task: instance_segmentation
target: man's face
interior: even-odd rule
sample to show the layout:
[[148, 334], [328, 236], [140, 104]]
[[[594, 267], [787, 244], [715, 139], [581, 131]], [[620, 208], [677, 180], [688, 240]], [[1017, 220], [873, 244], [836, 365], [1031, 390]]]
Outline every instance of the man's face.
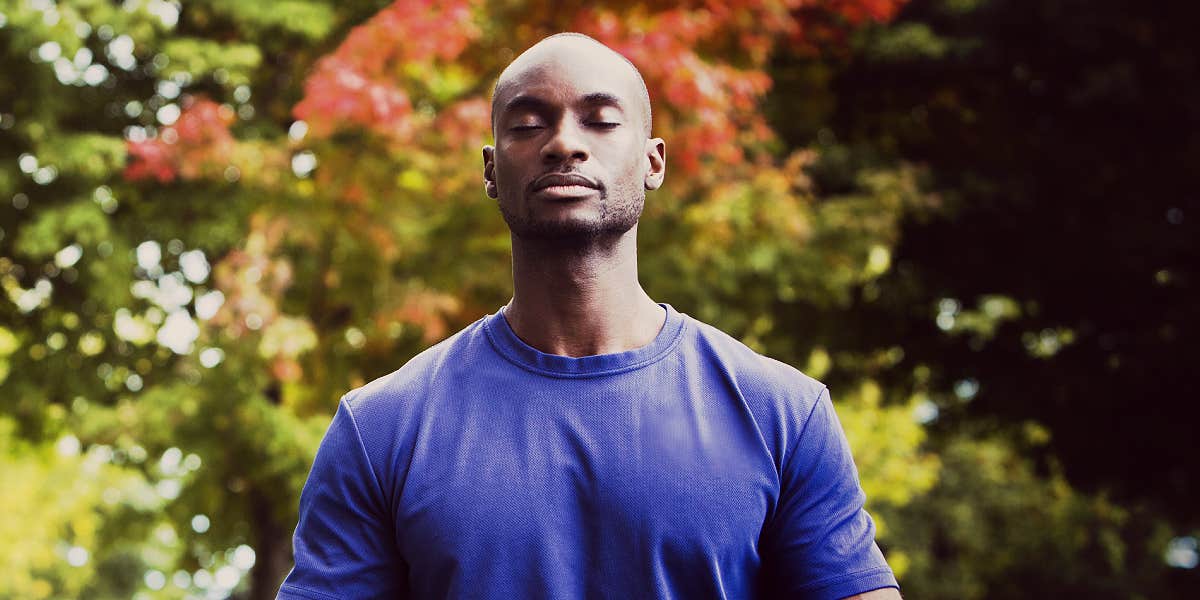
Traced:
[[642, 94], [631, 68], [605, 48], [590, 42], [567, 40], [532, 52], [507, 72], [497, 90], [495, 124], [496, 147], [484, 149], [485, 177], [489, 182], [488, 193], [498, 199], [501, 211], [513, 234], [518, 238], [566, 241], [618, 237], [635, 226], [644, 206], [645, 190], [659, 186], [663, 169], [663, 141], [646, 139], [642, 113]]

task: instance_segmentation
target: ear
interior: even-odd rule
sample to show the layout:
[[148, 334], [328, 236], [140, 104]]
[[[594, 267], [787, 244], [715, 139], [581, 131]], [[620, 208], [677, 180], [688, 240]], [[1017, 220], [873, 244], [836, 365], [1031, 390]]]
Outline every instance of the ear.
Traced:
[[666, 157], [664, 140], [660, 138], [652, 138], [646, 140], [645, 151], [648, 161], [648, 168], [644, 177], [644, 184], [646, 191], [658, 189], [662, 184], [665, 176]]
[[493, 199], [498, 198], [498, 190], [495, 177], [495, 147], [486, 144], [482, 149], [482, 153], [484, 170], [483, 174], [484, 176], [485, 192], [487, 196]]

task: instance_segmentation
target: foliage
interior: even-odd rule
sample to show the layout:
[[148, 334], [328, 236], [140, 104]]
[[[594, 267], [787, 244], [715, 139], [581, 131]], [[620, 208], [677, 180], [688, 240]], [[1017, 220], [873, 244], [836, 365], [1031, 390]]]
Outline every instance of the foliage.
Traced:
[[[0, 423], [0, 465], [6, 477], [5, 509], [0, 516], [0, 538], [21, 543], [4, 543], [0, 556], [7, 567], [0, 575], [0, 596], [18, 598], [80, 597], [85, 589], [94, 588], [98, 573], [120, 561], [121, 557], [113, 555], [97, 560], [88, 560], [94, 556], [105, 556], [104, 539], [119, 524], [131, 521], [125, 513], [151, 513], [164, 503], [142, 476], [111, 464], [112, 448], [95, 444], [81, 455], [79, 440], [67, 434], [56, 443], [33, 446], [12, 438], [14, 423], [5, 417]], [[121, 578], [102, 582], [115, 588], [112, 592], [131, 592], [132, 585], [121, 589]]]
[[[1122, 2], [1090, 3], [1082, 16], [1073, 2], [958, 2], [923, 0], [910, 4], [895, 26], [860, 32], [861, 54], [841, 66], [836, 84], [846, 102], [828, 119], [842, 140], [921, 160], [928, 170], [928, 188], [944, 200], [946, 211], [906, 223], [895, 269], [880, 283], [893, 302], [882, 310], [906, 323], [910, 306], [928, 307], [925, 318], [901, 330], [911, 360], [938, 365], [945, 386], [966, 378], [979, 384], [969, 414], [1019, 423], [1034, 418], [1052, 429], [1050, 450], [1062, 459], [1067, 476], [1091, 490], [1110, 490], [1129, 503], [1151, 501], [1186, 530], [1200, 525], [1194, 501], [1200, 472], [1189, 458], [1190, 434], [1178, 415], [1189, 411], [1189, 359], [1198, 349], [1195, 282], [1196, 198], [1184, 177], [1198, 150], [1188, 134], [1200, 88], [1188, 67], [1200, 58], [1177, 10], [1139, 11]], [[986, 337], [969, 332], [994, 298], [1007, 298], [1013, 306]]]
[[[846, 309], [825, 316], [841, 330], [829, 352], [894, 347], [903, 357], [876, 372], [891, 388], [927, 390], [936, 415], [929, 432], [932, 447], [967, 452], [966, 432], [986, 431], [989, 444], [1010, 443], [1022, 448], [1029, 422], [1038, 422], [1039, 444], [1025, 450], [1040, 474], [1059, 473], [1081, 492], [1071, 502], [1079, 512], [1039, 522], [1040, 545], [1021, 537], [1035, 527], [999, 489], [978, 530], [1009, 534], [1004, 541], [1042, 559], [1035, 565], [1007, 562], [991, 576], [976, 568], [970, 550], [934, 552], [940, 560], [929, 576], [958, 570], [964, 577], [942, 589], [919, 585], [922, 596], [1018, 595], [1000, 572], [1054, 596], [1172, 596], [1190, 593], [1198, 578], [1195, 568], [1168, 569], [1161, 561], [1165, 540], [1152, 532], [1160, 526], [1187, 541], [1196, 532], [1195, 473], [1184, 415], [1190, 407], [1188, 357], [1195, 355], [1197, 304], [1193, 288], [1195, 241], [1194, 196], [1182, 177], [1197, 148], [1178, 128], [1193, 121], [1197, 85], [1183, 65], [1196, 63], [1196, 52], [1177, 9], [1146, 10], [1121, 2], [1000, 2], [913, 0], [887, 26], [870, 26], [853, 33], [849, 53], [778, 52], [771, 67], [777, 85], [766, 107], [789, 145], [817, 138], [827, 147], [813, 181], [818, 193], [846, 189], [856, 171], [905, 159], [921, 165], [920, 189], [928, 191], [933, 210], [909, 212], [899, 225], [892, 269], [860, 290]], [[1130, 558], [1118, 569], [1096, 552], [1081, 551], [1075, 565], [1052, 566], [1050, 541], [1070, 539], [1087, 527], [1112, 532], [1111, 512], [1097, 498], [1146, 520], [1119, 536]], [[943, 477], [930, 501], [949, 488], [964, 463], [944, 456]], [[814, 95], [824, 99], [811, 111], [784, 121], [783, 110]], [[1033, 485], [1019, 487], [1028, 497], [1049, 499]], [[992, 490], [995, 483], [964, 476], [973, 485]], [[970, 495], [970, 501], [987, 505], [993, 498]]]
[[1033, 589], [1038, 597], [1149, 598], [1166, 591], [1158, 587], [1163, 567], [1158, 553], [1142, 551], [1143, 544], [1164, 545], [1163, 532], [1155, 530], [1155, 517], [1121, 507], [1105, 497], [1088, 497], [1072, 489], [1057, 468], [1040, 476], [1030, 461], [1020, 456], [1006, 439], [983, 434], [969, 438], [957, 437], [938, 449], [943, 465], [938, 486], [931, 493], [889, 515], [895, 539], [904, 539], [905, 557], [912, 557], [905, 583], [907, 594], [924, 598], [1029, 598]]
[[[887, 26], [904, 2], [883, 0], [604, 3], [599, 5], [459, 0], [380, 2], [81, 1], [66, 3], [2, 0], [0, 12], [0, 258], [0, 450], [23, 484], [6, 493], [2, 540], [29, 540], [28, 564], [0, 582], [0, 594], [28, 597], [271, 597], [288, 566], [297, 498], [315, 448], [341, 393], [398, 367], [404, 360], [503, 303], [510, 293], [508, 233], [480, 185], [479, 147], [489, 140], [489, 85], [516, 52], [563, 28], [586, 32], [625, 53], [644, 73], [655, 108], [655, 133], [669, 143], [669, 184], [650, 196], [641, 228], [641, 278], [651, 294], [831, 383], [885, 546], [898, 572], [932, 596], [972, 595], [999, 579], [983, 550], [956, 536], [957, 558], [939, 550], [940, 519], [953, 519], [962, 532], [1018, 530], [1012, 537], [1032, 582], [1053, 574], [1034, 557], [1096, 545], [1041, 543], [1042, 530], [1074, 536], [1091, 523], [1120, 528], [1123, 508], [1073, 491], [1060, 476], [1031, 472], [1004, 437], [978, 444], [922, 426], [939, 410], [953, 416], [952, 365], [932, 370], [923, 345], [889, 334], [907, 278], [896, 283], [906, 224], [948, 214], [939, 167], [902, 160], [888, 136], [846, 136], [836, 109], [853, 96], [833, 74], [860, 59], [891, 65], [961, 56], [964, 49], [918, 18]], [[1028, 309], [1020, 296], [1001, 289], [970, 313], [954, 307], [955, 340], [1002, 340]], [[1106, 566], [1142, 539], [1122, 529], [1096, 556]], [[1049, 514], [1032, 525], [1021, 523], [1022, 511], [1045, 499]], [[80, 489], [60, 503], [42, 502], [64, 480]], [[937, 568], [948, 565], [959, 575], [935, 585]], [[1014, 481], [1020, 493], [987, 500]], [[901, 322], [930, 321], [922, 308]]]

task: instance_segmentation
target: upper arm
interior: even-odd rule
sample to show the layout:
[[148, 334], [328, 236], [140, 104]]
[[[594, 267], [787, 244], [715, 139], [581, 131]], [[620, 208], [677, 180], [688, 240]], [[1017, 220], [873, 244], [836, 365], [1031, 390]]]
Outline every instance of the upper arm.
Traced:
[[898, 588], [886, 587], [847, 597], [841, 600], [902, 600]]
[[[849, 447], [826, 390], [822, 390], [782, 465], [780, 494], [776, 509], [764, 533], [762, 550], [765, 585], [779, 596], [834, 600], [868, 592], [897, 586], [895, 579], [875, 541], [875, 525], [864, 508], [865, 499]], [[864, 596], [873, 599], [890, 596]]]
[[396, 547], [393, 521], [388, 504], [369, 461], [349, 406], [343, 399], [320, 446], [301, 495], [299, 520], [293, 538], [295, 565], [280, 589], [280, 597], [325, 598], [398, 597], [406, 586], [404, 574], [406, 570]]

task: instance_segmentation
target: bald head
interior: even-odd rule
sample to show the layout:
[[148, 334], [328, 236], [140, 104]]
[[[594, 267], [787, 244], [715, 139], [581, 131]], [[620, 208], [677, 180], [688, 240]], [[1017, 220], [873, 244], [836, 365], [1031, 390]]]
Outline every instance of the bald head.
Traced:
[[492, 98], [492, 128], [495, 133], [496, 119], [505, 102], [521, 91], [523, 82], [530, 74], [552, 69], [586, 70], [613, 79], [614, 84], [627, 90], [632, 103], [631, 112], [640, 116], [646, 137], [650, 138], [652, 121], [651, 108], [647, 87], [638, 69], [627, 58], [587, 35], [571, 32], [549, 36], [528, 49], [511, 62], [500, 75], [495, 86]]

